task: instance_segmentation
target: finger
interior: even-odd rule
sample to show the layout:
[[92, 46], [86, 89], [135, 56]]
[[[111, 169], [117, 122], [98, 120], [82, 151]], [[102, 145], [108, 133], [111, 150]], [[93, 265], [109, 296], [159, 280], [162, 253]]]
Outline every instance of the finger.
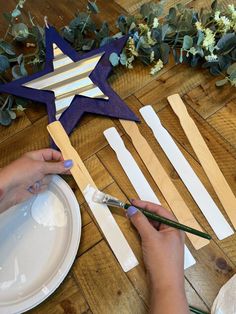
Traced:
[[146, 210], [157, 214], [164, 217], [172, 220], [177, 221], [174, 215], [169, 211], [161, 206], [160, 205], [149, 202], [144, 201], [140, 200], [131, 200], [132, 205], [139, 207]]
[[131, 221], [138, 231], [143, 241], [144, 240], [152, 238], [153, 232], [153, 231], [157, 232], [156, 231], [153, 226], [149, 223], [148, 219], [136, 208], [134, 206], [130, 206], [127, 210], [127, 216], [129, 217]]
[[65, 160], [67, 161], [53, 162], [43, 162], [43, 166], [42, 164], [43, 169], [43, 173], [46, 174], [63, 174], [69, 170], [73, 165], [73, 161], [71, 160]]
[[62, 161], [63, 159], [62, 154], [58, 151], [53, 149], [47, 148], [45, 149], [43, 149], [26, 153], [27, 156], [35, 160], [46, 161], [54, 160], [55, 161]]

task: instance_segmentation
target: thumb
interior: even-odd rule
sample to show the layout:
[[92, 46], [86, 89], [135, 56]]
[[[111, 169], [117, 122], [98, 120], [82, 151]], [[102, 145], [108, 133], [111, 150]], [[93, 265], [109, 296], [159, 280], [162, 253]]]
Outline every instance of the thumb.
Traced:
[[152, 237], [152, 233], [154, 229], [155, 230], [148, 220], [136, 207], [132, 206], [130, 206], [127, 210], [127, 215], [130, 219], [133, 224], [136, 228], [140, 235], [142, 239], [143, 240]]
[[66, 161], [54, 162], [44, 162], [44, 168], [43, 170], [45, 174], [59, 174], [64, 173], [70, 169], [73, 165], [73, 161], [71, 160], [64, 160]]

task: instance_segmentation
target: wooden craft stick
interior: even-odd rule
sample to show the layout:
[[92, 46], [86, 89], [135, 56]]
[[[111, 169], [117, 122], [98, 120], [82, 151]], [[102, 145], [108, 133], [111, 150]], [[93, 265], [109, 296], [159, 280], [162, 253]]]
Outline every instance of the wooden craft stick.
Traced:
[[163, 126], [159, 118], [153, 108], [149, 105], [150, 106], [145, 106], [140, 109], [140, 112], [145, 121], [151, 129], [157, 141], [160, 145], [163, 150], [171, 163], [179, 175], [183, 182], [207, 220], [213, 230], [219, 239], [221, 240], [235, 233], [225, 218], [196, 174], [193, 169], [184, 156], [172, 137], [168, 132]]
[[[166, 200], [175, 215], [180, 223], [187, 225], [197, 230], [202, 231], [201, 227], [196, 220], [187, 206], [182, 197], [168, 175], [149, 145], [145, 138], [142, 136], [136, 123], [131, 121], [123, 120], [119, 120], [127, 133], [130, 137], [136, 150], [140, 156], [147, 168]], [[195, 249], [199, 249], [208, 244], [209, 240], [196, 236], [192, 234], [186, 233], [193, 245]]]
[[64, 159], [73, 159], [73, 165], [70, 170], [77, 184], [84, 196], [96, 220], [98, 225], [114, 253], [121, 266], [126, 273], [128, 271], [139, 264], [133, 252], [116, 222], [109, 209], [106, 205], [93, 202], [93, 195], [97, 188], [79, 155], [78, 154], [71, 144], [69, 138], [59, 120], [48, 125], [47, 129], [54, 141], [61, 151]]
[[[152, 189], [142, 172], [131, 154], [124, 145], [123, 141], [115, 127], [110, 128], [105, 130], [104, 134], [109, 144], [116, 154], [118, 160], [123, 169], [139, 197], [140, 199], [155, 203], [161, 205], [159, 200]], [[184, 270], [190, 267], [196, 263], [194, 258], [186, 245], [185, 244], [184, 263]]]
[[200, 162], [216, 193], [224, 208], [235, 229], [236, 227], [236, 198], [223, 175], [209, 149], [204, 140], [195, 123], [189, 114], [184, 103], [179, 95], [175, 94], [167, 98], [172, 108], [179, 119], [182, 127], [190, 143]]

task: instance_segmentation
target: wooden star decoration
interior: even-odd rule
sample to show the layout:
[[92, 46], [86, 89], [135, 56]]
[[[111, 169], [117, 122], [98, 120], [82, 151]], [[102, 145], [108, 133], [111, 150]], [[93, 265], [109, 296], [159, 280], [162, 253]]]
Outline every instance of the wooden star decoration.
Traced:
[[6, 84], [0, 85], [0, 92], [10, 94], [46, 104], [50, 123], [58, 119], [61, 123], [69, 135], [73, 129], [82, 117], [84, 113], [89, 113], [103, 115], [115, 118], [139, 121], [138, 117], [133, 113], [119, 96], [114, 91], [106, 81], [112, 69], [112, 65], [110, 64], [109, 57], [112, 52], [120, 53], [127, 39], [127, 36], [114, 40], [109, 44], [84, 54], [80, 55], [60, 36], [54, 28], [50, 26], [45, 28], [46, 44], [46, 62], [43, 70], [30, 76], [21, 78]]

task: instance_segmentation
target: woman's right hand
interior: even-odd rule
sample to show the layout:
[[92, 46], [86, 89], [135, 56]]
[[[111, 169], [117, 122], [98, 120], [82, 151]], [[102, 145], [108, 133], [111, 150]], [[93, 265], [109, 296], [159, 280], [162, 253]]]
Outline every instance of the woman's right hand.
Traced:
[[150, 281], [152, 296], [151, 305], [152, 313], [159, 313], [164, 314], [175, 313], [179, 303], [179, 308], [178, 313], [184, 314], [189, 313], [184, 288], [184, 234], [183, 232], [168, 226], [157, 222], [150, 221], [134, 206], [136, 206], [165, 217], [172, 220], [176, 220], [174, 216], [168, 211], [162, 207], [152, 203], [139, 200], [132, 200], [132, 206], [127, 210], [127, 214], [141, 236], [143, 256], [144, 261]]

